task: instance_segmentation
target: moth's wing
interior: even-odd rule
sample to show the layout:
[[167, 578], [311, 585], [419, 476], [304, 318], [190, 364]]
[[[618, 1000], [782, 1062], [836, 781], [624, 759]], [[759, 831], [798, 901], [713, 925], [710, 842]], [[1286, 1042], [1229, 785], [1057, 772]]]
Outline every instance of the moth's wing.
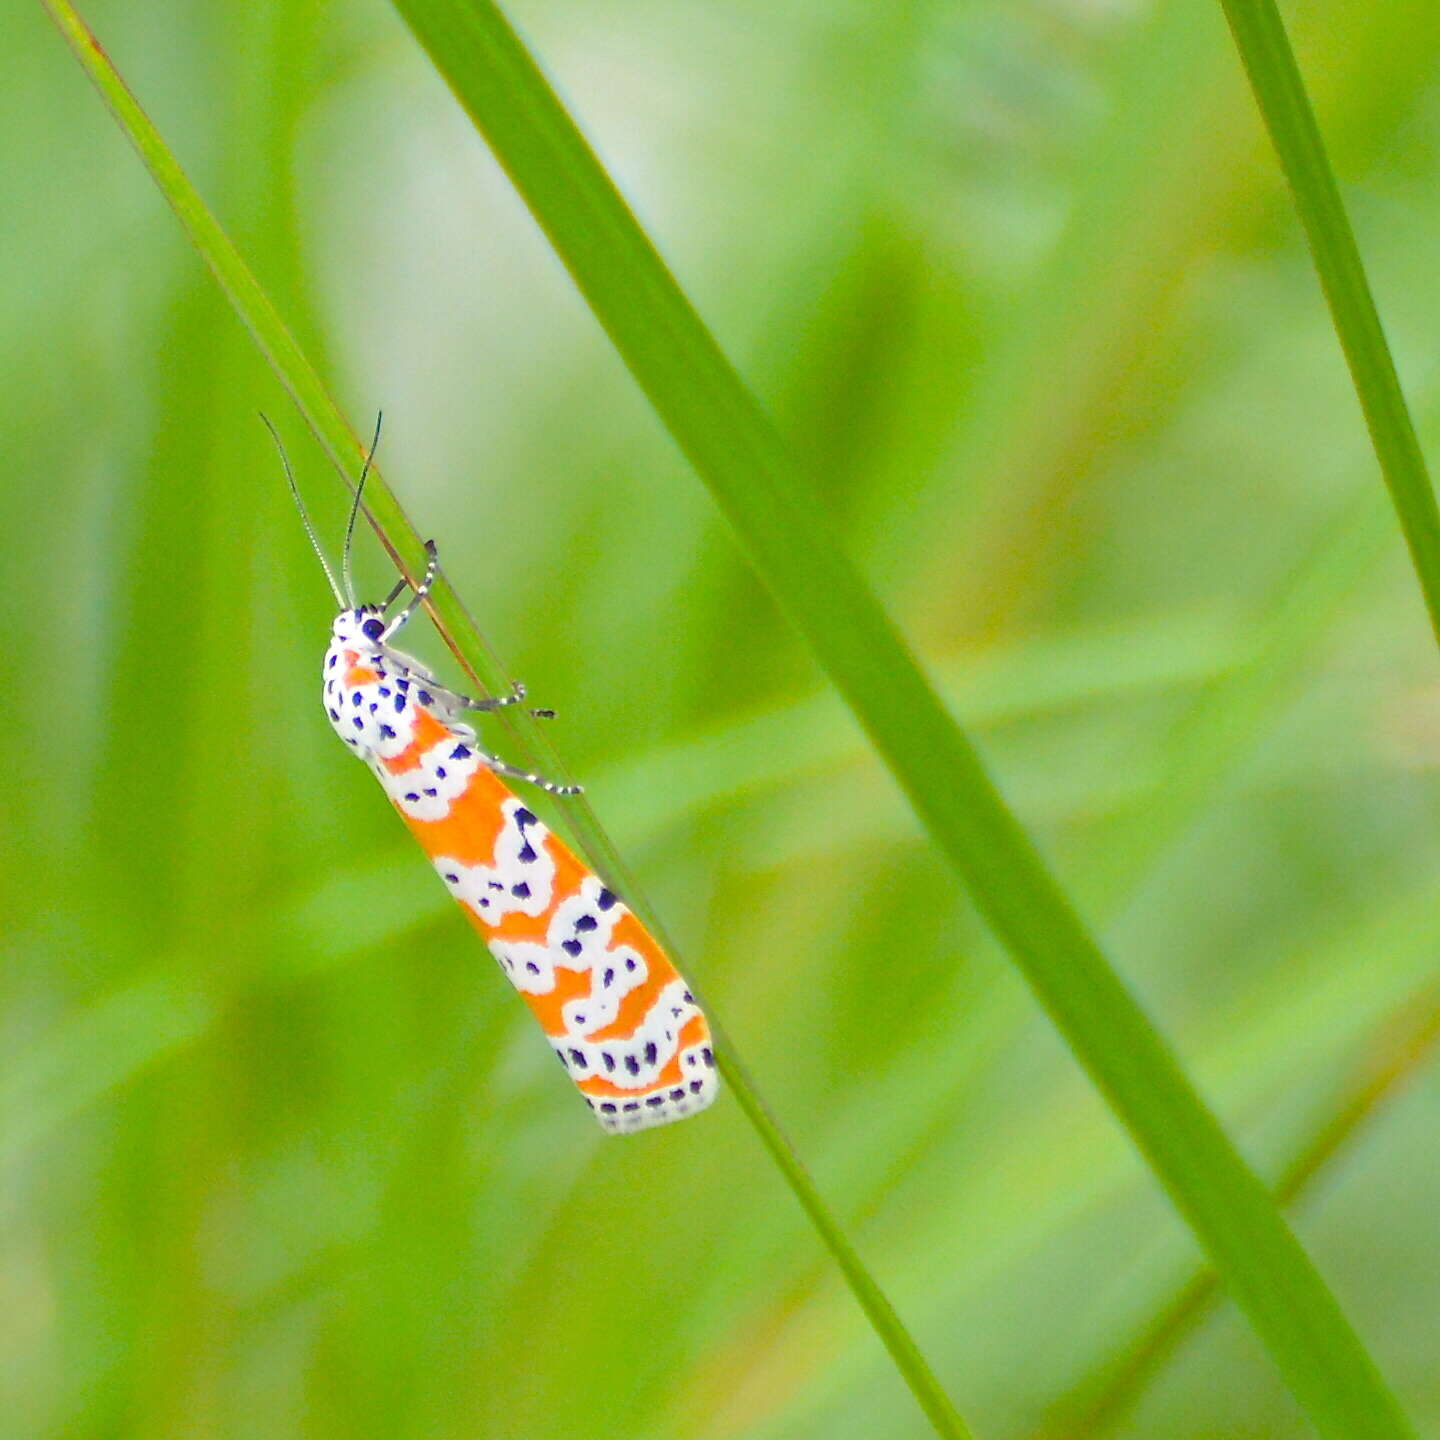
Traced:
[[546, 1037], [604, 1128], [618, 1134], [682, 1118], [709, 1106], [719, 1089], [709, 1025], [683, 978], [641, 922], [482, 761], [469, 732], [455, 727], [433, 707], [418, 708], [403, 751], [377, 763], [377, 774], [438, 872], [536, 1017]]

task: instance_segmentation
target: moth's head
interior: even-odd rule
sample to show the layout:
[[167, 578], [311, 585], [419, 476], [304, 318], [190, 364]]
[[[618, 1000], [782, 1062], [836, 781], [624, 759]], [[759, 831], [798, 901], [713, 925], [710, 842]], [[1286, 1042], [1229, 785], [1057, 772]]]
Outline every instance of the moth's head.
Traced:
[[363, 605], [343, 610], [335, 617], [332, 629], [332, 644], [349, 648], [364, 653], [377, 651], [386, 624], [378, 605]]

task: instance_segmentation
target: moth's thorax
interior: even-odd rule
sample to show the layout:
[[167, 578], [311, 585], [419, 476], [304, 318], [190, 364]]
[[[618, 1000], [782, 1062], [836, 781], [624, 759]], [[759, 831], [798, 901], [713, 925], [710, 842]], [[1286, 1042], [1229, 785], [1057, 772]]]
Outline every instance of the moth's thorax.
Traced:
[[360, 625], [374, 613], [348, 611], [337, 617], [323, 664], [323, 701], [329, 721], [342, 740], [367, 761], [390, 759], [403, 753], [411, 742], [420, 707], [426, 703], [424, 690], [405, 673], [396, 673], [374, 642], [360, 632]]

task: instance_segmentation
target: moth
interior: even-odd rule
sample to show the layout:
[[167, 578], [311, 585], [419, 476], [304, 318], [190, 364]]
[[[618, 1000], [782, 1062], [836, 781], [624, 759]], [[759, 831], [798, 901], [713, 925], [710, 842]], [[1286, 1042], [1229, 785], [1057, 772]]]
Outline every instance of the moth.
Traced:
[[367, 456], [346, 530], [340, 581], [323, 553], [285, 458], [286, 475], [303, 523], [339, 606], [323, 661], [323, 700], [327, 718], [342, 742], [367, 765], [510, 982], [525, 1000], [555, 1054], [602, 1127], [611, 1134], [628, 1133], [694, 1115], [711, 1105], [719, 1089], [710, 1025], [683, 977], [634, 913], [506, 783], [506, 778], [562, 796], [579, 790], [519, 769], [483, 749], [468, 717], [523, 702], [526, 691], [518, 684], [505, 696], [475, 699], [454, 691], [391, 642], [423, 605], [440, 571], [434, 542], [428, 543], [426, 573], [402, 609], [388, 613], [410, 585], [403, 579], [379, 605], [355, 602], [350, 563], [356, 516], [370, 460]]

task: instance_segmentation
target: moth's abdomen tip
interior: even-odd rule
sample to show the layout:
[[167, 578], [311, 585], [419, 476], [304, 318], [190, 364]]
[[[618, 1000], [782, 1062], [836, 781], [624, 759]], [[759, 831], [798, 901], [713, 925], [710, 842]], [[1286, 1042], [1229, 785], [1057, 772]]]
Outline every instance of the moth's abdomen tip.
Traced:
[[720, 1088], [717, 1074], [711, 1070], [704, 1079], [698, 1079], [645, 1096], [622, 1102], [611, 1101], [599, 1102], [586, 1097], [602, 1129], [609, 1135], [623, 1136], [688, 1119], [708, 1109], [718, 1096]]

